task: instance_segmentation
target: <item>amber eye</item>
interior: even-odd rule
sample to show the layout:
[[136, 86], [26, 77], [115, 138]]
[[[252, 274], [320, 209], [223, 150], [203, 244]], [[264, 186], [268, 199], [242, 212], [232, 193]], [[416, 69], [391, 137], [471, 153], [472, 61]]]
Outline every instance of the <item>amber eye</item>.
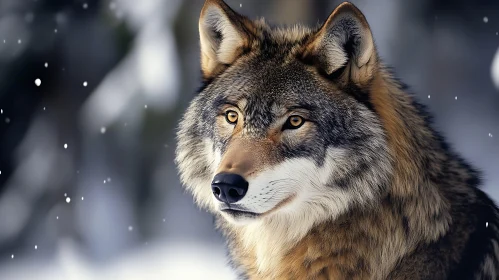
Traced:
[[302, 126], [305, 121], [302, 117], [295, 115], [293, 115], [288, 118], [285, 125], [284, 125], [283, 129], [296, 129]]
[[226, 121], [231, 124], [236, 124], [238, 120], [238, 113], [232, 110], [230, 110], [225, 113]]

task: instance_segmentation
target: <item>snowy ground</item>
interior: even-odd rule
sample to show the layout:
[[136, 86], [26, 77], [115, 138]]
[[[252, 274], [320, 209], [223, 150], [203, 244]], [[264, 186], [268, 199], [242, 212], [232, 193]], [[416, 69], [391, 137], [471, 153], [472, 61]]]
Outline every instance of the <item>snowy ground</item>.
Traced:
[[78, 248], [70, 241], [65, 241], [61, 243], [56, 257], [48, 260], [33, 259], [17, 262], [4, 262], [0, 269], [0, 279], [33, 280], [104, 280], [112, 279], [132, 280], [180, 279], [184, 280], [195, 279], [212, 279], [223, 280], [235, 279], [236, 277], [226, 263], [225, 253], [217, 246], [212, 246], [208, 244], [180, 243], [149, 244], [137, 250], [129, 252], [118, 259], [106, 264], [96, 264], [83, 257]]

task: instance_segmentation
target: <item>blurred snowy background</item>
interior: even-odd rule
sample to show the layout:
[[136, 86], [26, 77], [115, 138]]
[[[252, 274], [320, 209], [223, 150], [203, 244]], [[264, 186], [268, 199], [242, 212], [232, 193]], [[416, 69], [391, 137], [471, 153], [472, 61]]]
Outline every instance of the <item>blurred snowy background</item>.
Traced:
[[[195, 208], [190, 196], [181, 190], [174, 163], [175, 130], [180, 116], [199, 85], [198, 17], [203, 0], [0, 0], [0, 279], [235, 279], [235, 275], [227, 268], [223, 240], [213, 228], [211, 216]], [[409, 1], [373, 0], [352, 1], [362, 9], [371, 25], [382, 59], [396, 69], [398, 74], [435, 115], [436, 126], [462, 154], [484, 172], [485, 190], [499, 202], [499, 0], [415, 0]], [[263, 16], [273, 23], [289, 24], [303, 22], [312, 25], [324, 20], [340, 1], [308, 0], [226, 0], [235, 10], [251, 17]]]

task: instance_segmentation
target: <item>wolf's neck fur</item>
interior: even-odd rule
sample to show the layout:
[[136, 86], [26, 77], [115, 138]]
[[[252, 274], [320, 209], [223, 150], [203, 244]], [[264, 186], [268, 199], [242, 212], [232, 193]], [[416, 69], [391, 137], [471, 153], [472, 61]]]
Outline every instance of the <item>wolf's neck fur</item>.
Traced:
[[435, 139], [436, 135], [429, 126], [425, 118], [413, 102], [412, 97], [401, 89], [401, 85], [385, 71], [381, 71], [374, 79], [370, 92], [372, 105], [380, 117], [385, 129], [390, 150], [394, 163], [393, 179], [389, 191], [388, 199], [395, 200], [400, 204], [407, 217], [407, 226], [424, 240], [434, 240], [447, 231], [451, 219], [449, 211], [450, 207], [449, 202], [445, 198], [440, 187], [435, 182], [435, 177], [444, 173], [442, 167], [451, 164], [457, 164], [454, 159], [450, 159], [441, 139]]
[[[333, 220], [324, 221], [319, 224], [310, 224], [303, 232], [291, 239], [286, 237], [290, 227], [297, 226], [292, 224], [269, 224], [264, 220], [257, 224], [234, 228], [227, 225], [220, 219], [219, 224], [233, 245], [231, 254], [235, 261], [235, 265], [241, 267], [251, 279], [305, 279], [315, 275], [320, 279], [321, 275], [341, 279], [371, 278], [375, 279], [386, 278], [400, 258], [408, 254], [419, 244], [435, 241], [449, 230], [452, 220], [450, 209], [450, 203], [446, 198], [446, 193], [461, 191], [453, 183], [472, 180], [475, 173], [446, 151], [445, 145], [432, 130], [410, 96], [402, 90], [401, 86], [387, 71], [381, 70], [374, 78], [369, 91], [371, 95], [370, 101], [383, 123], [393, 160], [393, 176], [387, 192], [374, 209], [354, 208]], [[441, 178], [448, 180], [443, 186], [440, 182]], [[460, 175], [451, 174], [450, 170], [457, 171]]]

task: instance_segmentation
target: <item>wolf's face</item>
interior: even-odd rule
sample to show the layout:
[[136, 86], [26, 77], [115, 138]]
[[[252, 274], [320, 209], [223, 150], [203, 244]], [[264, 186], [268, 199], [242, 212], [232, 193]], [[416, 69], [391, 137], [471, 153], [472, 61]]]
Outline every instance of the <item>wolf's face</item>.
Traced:
[[[355, 22], [340, 22], [340, 26], [324, 27], [314, 31], [296, 27], [292, 29], [274, 29], [261, 22], [253, 22], [235, 13], [222, 2], [209, 0], [203, 9], [200, 24], [203, 74], [208, 83], [190, 105], [180, 125], [178, 136], [177, 160], [183, 182], [194, 195], [198, 204], [224, 216], [228, 221], [243, 224], [254, 220], [286, 218], [290, 220], [305, 219], [316, 221], [341, 214], [354, 204], [361, 205], [372, 202], [384, 191], [385, 183], [391, 171], [391, 163], [385, 136], [378, 117], [369, 107], [369, 102], [362, 98], [362, 84], [367, 82], [369, 73], [362, 73], [354, 62], [366, 56], [361, 50], [344, 54], [344, 46], [339, 47], [334, 57], [330, 57], [323, 48], [335, 48], [335, 42], [324, 42], [342, 37], [337, 33], [352, 27]], [[366, 44], [359, 38], [353, 44], [358, 47]], [[373, 63], [376, 58], [373, 54], [365, 63]]]

